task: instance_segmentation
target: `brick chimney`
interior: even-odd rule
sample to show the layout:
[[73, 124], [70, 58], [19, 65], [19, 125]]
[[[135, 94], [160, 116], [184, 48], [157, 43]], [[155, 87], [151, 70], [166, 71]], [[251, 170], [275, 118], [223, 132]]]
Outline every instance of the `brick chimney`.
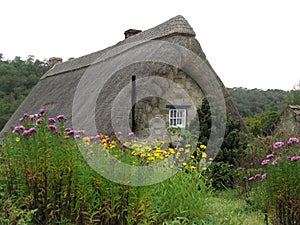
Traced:
[[62, 63], [62, 58], [58, 57], [52, 57], [50, 58], [49, 59], [49, 67], [51, 68], [55, 65], [61, 63]]
[[140, 30], [132, 29], [128, 29], [130, 30], [127, 30], [124, 32], [125, 38], [126, 39], [129, 37], [139, 33], [143, 31]]

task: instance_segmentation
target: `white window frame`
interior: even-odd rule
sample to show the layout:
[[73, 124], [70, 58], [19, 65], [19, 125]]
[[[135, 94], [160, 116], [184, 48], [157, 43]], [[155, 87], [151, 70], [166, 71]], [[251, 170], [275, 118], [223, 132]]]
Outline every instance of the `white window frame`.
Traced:
[[181, 128], [185, 128], [186, 124], [186, 109], [169, 109], [169, 126], [172, 127]]

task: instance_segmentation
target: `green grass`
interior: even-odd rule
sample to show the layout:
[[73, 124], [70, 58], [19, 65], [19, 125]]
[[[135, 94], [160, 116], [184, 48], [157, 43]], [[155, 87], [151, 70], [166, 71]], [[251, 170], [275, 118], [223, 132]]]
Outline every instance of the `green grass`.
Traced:
[[204, 224], [216, 224], [237, 225], [265, 225], [264, 218], [264, 214], [260, 211], [255, 209], [245, 202], [244, 198], [234, 189], [233, 190], [222, 191], [215, 194], [207, 200], [211, 208], [211, 212], [209, 214], [208, 220]]

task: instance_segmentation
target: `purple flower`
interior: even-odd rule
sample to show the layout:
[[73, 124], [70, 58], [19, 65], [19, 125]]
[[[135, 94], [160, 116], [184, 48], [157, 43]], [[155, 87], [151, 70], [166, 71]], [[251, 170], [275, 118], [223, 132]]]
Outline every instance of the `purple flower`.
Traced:
[[44, 120], [41, 118], [39, 118], [37, 119], [35, 124], [38, 125]]
[[288, 143], [289, 144], [296, 142], [299, 142], [299, 139], [295, 137], [291, 137], [293, 138], [289, 138]]
[[56, 119], [54, 118], [48, 118], [48, 122], [51, 123], [55, 123], [56, 121]]
[[71, 130], [67, 132], [67, 135], [74, 135], [76, 133], [75, 130]]
[[282, 147], [284, 144], [284, 142], [275, 142], [273, 146], [275, 149]]
[[29, 130], [24, 130], [22, 134], [24, 136], [29, 136], [30, 134]]
[[121, 135], [123, 133], [119, 131], [115, 133], [117, 136]]
[[106, 138], [106, 142], [110, 142], [110, 138], [108, 138], [110, 137]]
[[32, 133], [36, 132], [36, 128], [33, 127], [29, 129], [29, 132]]
[[64, 115], [58, 115], [57, 118], [59, 121], [65, 121], [66, 119]]
[[269, 162], [268, 158], [267, 160], [263, 160], [261, 164], [263, 166], [268, 164]]
[[267, 155], [266, 158], [268, 159], [273, 158], [275, 153], [273, 151], [272, 153]]
[[42, 116], [45, 112], [45, 111], [42, 107], [39, 111], [39, 112]]
[[278, 164], [277, 160], [275, 160], [270, 164], [274, 165]]
[[27, 118], [29, 118], [29, 114], [26, 113], [25, 112], [21, 118], [19, 118], [20, 123], [21, 122], [22, 122]]
[[37, 114], [33, 114], [35, 115], [29, 115], [29, 120], [34, 120], [37, 116]]
[[49, 125], [48, 128], [52, 130], [57, 130], [57, 127], [54, 125]]
[[255, 176], [254, 178], [253, 176], [249, 178], [248, 181], [252, 181], [255, 180]]
[[265, 173], [261, 176], [262, 180], [264, 180], [267, 176], [267, 174]]
[[130, 137], [134, 137], [135, 136], [134, 132], [129, 132], [128, 135]]
[[256, 178], [260, 177], [262, 175], [260, 174], [256, 174], [255, 177]]
[[36, 133], [36, 129], [33, 127], [28, 130], [24, 130], [23, 132], [23, 136], [29, 136], [33, 133]]
[[78, 134], [77, 134], [73, 137], [76, 139], [80, 139], [80, 135]]
[[300, 160], [300, 156], [294, 156], [290, 158], [291, 161], [295, 161]]
[[11, 132], [15, 133], [19, 133], [25, 130], [25, 127], [21, 125], [19, 126], [14, 127], [13, 131]]

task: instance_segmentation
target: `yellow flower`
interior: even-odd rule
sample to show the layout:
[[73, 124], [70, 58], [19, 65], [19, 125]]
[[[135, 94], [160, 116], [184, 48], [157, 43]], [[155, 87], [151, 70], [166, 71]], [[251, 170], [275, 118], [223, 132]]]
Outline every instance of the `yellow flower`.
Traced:
[[153, 157], [149, 157], [148, 156], [147, 161], [152, 161], [156, 158]]
[[16, 137], [15, 141], [18, 142], [20, 141], [20, 138], [18, 137]]
[[170, 154], [176, 153], [174, 152], [176, 151], [172, 148], [167, 149], [169, 150]]
[[185, 166], [188, 164], [185, 162], [183, 162], [182, 165]]
[[209, 158], [210, 161], [214, 160], [212, 159], [214, 158]]
[[203, 171], [208, 169], [205, 167], [202, 168]]
[[86, 136], [87, 137], [83, 137], [82, 140], [85, 145], [89, 145], [89, 142], [90, 138]]
[[194, 159], [195, 158], [194, 155], [190, 155], [192, 156], [190, 157]]
[[201, 150], [202, 149], [206, 149], [206, 146], [204, 145], [200, 145]]
[[208, 155], [204, 152], [202, 152], [202, 158], [206, 158], [207, 156]]
[[154, 153], [154, 155], [153, 155], [155, 158], [159, 158], [160, 156], [160, 154], [158, 153]]
[[191, 166], [190, 169], [192, 171], [196, 169], [196, 166]]

